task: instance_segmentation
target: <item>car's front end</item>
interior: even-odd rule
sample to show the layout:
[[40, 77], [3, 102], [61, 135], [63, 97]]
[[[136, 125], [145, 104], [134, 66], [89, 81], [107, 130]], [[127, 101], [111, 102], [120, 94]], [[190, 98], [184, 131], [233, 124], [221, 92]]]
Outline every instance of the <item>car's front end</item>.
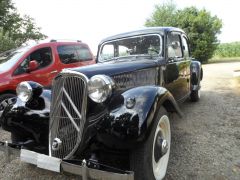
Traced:
[[[1, 115], [0, 119], [3, 129], [10, 131], [15, 138], [15, 144], [22, 149], [20, 154], [22, 161], [35, 164], [39, 167], [59, 172], [65, 171], [91, 178], [101, 177], [105, 179], [133, 179], [133, 172], [131, 172], [130, 157], [134, 150], [143, 145], [155, 129], [156, 119], [163, 110], [180, 113], [178, 106], [170, 92], [164, 86], [164, 70], [166, 62], [164, 58], [164, 32], [159, 29], [149, 29], [146, 33], [140, 32], [108, 39], [101, 43], [98, 54], [98, 64], [83, 67], [64, 70], [55, 77], [51, 90], [44, 90], [40, 84], [33, 82], [21, 82], [17, 89], [18, 98], [0, 110]], [[159, 151], [155, 153], [159, 160], [165, 155], [169, 157], [168, 141], [160, 132], [155, 134], [159, 141], [156, 146]], [[12, 148], [5, 143], [7, 151]], [[162, 118], [168, 121], [165, 113]], [[167, 160], [164, 167], [166, 172]]]

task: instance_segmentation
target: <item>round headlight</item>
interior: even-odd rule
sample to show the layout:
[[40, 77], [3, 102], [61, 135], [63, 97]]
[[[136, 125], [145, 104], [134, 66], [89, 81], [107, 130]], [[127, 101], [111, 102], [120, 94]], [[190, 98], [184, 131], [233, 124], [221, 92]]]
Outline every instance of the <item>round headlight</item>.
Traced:
[[112, 87], [114, 84], [111, 78], [107, 76], [103, 75], [94, 75], [90, 80], [88, 86], [88, 92], [89, 96], [94, 102], [101, 103], [105, 101], [112, 93]]
[[25, 102], [29, 101], [32, 97], [33, 93], [32, 88], [28, 82], [24, 81], [25, 82], [21, 82], [20, 85], [19, 83], [16, 90], [18, 98], [22, 100], [24, 102]]

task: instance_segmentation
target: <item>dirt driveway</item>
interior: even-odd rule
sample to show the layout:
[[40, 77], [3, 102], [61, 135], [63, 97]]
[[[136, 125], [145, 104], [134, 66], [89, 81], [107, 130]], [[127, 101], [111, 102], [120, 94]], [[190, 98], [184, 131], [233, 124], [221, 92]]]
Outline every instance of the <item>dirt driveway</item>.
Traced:
[[[240, 179], [240, 89], [236, 88], [236, 84], [233, 78], [233, 71], [240, 68], [240, 62], [235, 63], [225, 63], [204, 65], [204, 79], [202, 83], [201, 100], [196, 103], [187, 102], [182, 105], [181, 108], [185, 116], [181, 119], [176, 116], [173, 117], [172, 124], [172, 141], [170, 159], [166, 179], [170, 180], [175, 179], [179, 180], [184, 179], [194, 180], [209, 179], [216, 179], [220, 180], [225, 179]], [[43, 170], [37, 169], [36, 167], [19, 162], [19, 160], [15, 160], [8, 164], [3, 161], [4, 155], [0, 152], [0, 179], [75, 179], [74, 176], [69, 176], [61, 175]], [[0, 139], [3, 140], [10, 136], [6, 133], [0, 133]]]

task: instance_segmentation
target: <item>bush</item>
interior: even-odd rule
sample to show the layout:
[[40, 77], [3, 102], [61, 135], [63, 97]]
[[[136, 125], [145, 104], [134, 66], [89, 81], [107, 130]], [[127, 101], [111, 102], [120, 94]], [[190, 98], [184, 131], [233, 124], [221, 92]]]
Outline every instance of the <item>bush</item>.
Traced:
[[190, 7], [182, 9], [177, 9], [175, 5], [171, 2], [166, 4], [161, 5], [157, 5], [151, 17], [146, 21], [145, 26], [171, 26], [178, 27], [182, 29], [187, 33], [190, 40], [190, 44], [192, 52], [192, 56], [202, 62], [207, 62], [213, 55], [217, 47], [218, 43], [217, 34], [219, 34], [222, 26], [222, 22], [219, 18], [215, 16], [211, 16], [210, 12], [206, 11], [205, 9], [199, 10], [195, 7]]

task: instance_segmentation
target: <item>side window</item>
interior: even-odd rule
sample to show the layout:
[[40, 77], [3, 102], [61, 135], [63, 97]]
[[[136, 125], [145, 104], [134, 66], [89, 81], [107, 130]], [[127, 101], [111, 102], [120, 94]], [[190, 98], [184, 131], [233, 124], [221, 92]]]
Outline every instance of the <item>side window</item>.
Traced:
[[183, 57], [181, 46], [181, 36], [178, 34], [172, 33], [168, 35], [167, 43], [168, 53], [168, 57], [171, 58], [176, 58]]
[[57, 49], [61, 62], [65, 64], [69, 64], [78, 62], [83, 61], [92, 60], [92, 56], [90, 50], [86, 47], [78, 45], [60, 45], [62, 46], [58, 46]]
[[117, 48], [119, 48], [119, 56], [128, 56], [130, 54], [130, 50], [125, 46], [121, 46], [121, 45]]
[[102, 50], [100, 56], [102, 60], [103, 61], [108, 60], [114, 57], [114, 53], [115, 49], [114, 51], [114, 45], [112, 44], [107, 44], [105, 45], [104, 45]]
[[14, 75], [19, 75], [27, 72], [27, 70], [29, 66], [29, 59], [27, 58], [23, 60], [23, 61], [16, 70], [15, 69]]
[[23, 61], [19, 66], [14, 73], [14, 75], [19, 75], [27, 72], [28, 66], [29, 66], [29, 62], [33, 60], [37, 61], [39, 65], [38, 69], [41, 69], [46, 67], [52, 63], [52, 52], [50, 47], [45, 47], [47, 48], [42, 48], [37, 50], [33, 52], [23, 60]]
[[189, 53], [189, 49], [188, 42], [185, 36], [184, 35], [182, 39], [182, 43], [183, 49], [184, 57], [187, 58], [190, 56]]
[[82, 61], [92, 60], [92, 58], [93, 60], [92, 55], [90, 51], [87, 47], [75, 46], [78, 56], [79, 60]]

